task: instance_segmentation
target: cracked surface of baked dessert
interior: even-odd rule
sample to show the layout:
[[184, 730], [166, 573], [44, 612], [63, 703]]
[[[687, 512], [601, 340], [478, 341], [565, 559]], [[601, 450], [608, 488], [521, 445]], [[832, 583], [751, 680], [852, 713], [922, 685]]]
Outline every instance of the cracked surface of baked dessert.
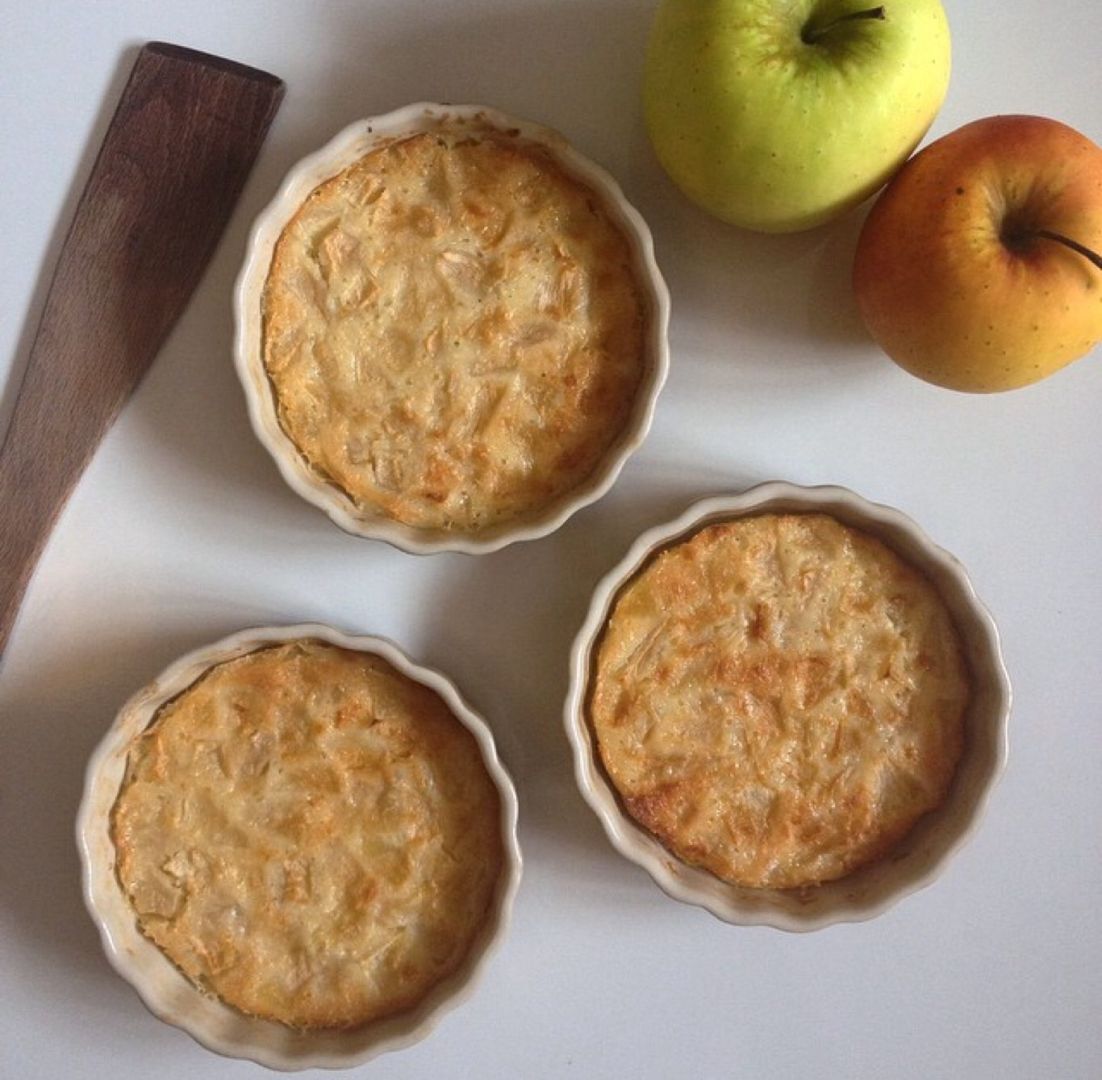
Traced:
[[408, 1009], [462, 964], [488, 917], [503, 861], [499, 796], [472, 735], [435, 693], [376, 656], [306, 639], [259, 649], [215, 666], [162, 709], [129, 749], [126, 775], [110, 818], [118, 878], [142, 930], [191, 981], [243, 1012], [303, 1029], [354, 1028]]
[[931, 583], [880, 541], [823, 514], [765, 514], [708, 526], [652, 556], [616, 596], [595, 656], [587, 711], [602, 763], [627, 812], [679, 858], [736, 885], [783, 889], [806, 887], [839, 878], [890, 852], [920, 818], [945, 800], [962, 750], [970, 680], [953, 620]]
[[627, 426], [646, 368], [644, 336], [647, 313], [628, 241], [592, 189], [566, 173], [547, 150], [512, 133], [455, 123], [376, 148], [313, 191], [278, 237], [263, 295], [263, 359], [275, 397], [279, 423], [314, 473], [344, 492], [354, 504], [415, 528], [472, 532], [534, 514], [564, 497], [595, 471]]

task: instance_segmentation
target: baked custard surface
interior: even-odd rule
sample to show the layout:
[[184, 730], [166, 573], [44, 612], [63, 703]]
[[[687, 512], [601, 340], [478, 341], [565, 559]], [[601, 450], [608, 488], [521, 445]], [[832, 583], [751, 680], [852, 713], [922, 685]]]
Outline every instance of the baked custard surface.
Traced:
[[580, 485], [597, 467], [626, 426], [645, 371], [643, 337], [646, 314], [628, 242], [589, 187], [567, 175], [545, 150], [508, 133], [443, 124], [438, 131], [416, 135], [374, 150], [312, 191], [276, 243], [264, 295], [263, 354], [282, 427], [316, 475], [344, 491], [356, 505], [417, 528], [474, 532], [542, 509]]
[[942, 601], [928, 580], [875, 538], [820, 514], [765, 515], [708, 526], [652, 557], [616, 597], [597, 653], [587, 710], [602, 762], [628, 813], [682, 860], [737, 885], [783, 889], [810, 886], [843, 876], [884, 855], [946, 797], [962, 749], [970, 683], [956, 629]]
[[163, 708], [130, 748], [126, 775], [111, 816], [119, 880], [143, 931], [190, 980], [242, 1012], [303, 1029], [356, 1027], [411, 1007], [461, 964], [486, 921], [503, 862], [499, 798], [473, 737], [435, 693], [398, 672], [381, 657], [305, 640], [266, 648], [218, 665]]

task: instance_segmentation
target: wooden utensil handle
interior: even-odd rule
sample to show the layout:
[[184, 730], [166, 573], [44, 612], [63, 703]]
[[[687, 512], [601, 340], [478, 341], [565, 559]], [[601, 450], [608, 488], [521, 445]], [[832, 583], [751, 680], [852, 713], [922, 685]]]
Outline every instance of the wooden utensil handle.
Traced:
[[76, 210], [60, 254], [7, 433], [0, 447], [0, 646], [2, 655], [24, 591], [54, 522], [103, 435], [178, 319], [214, 250], [281, 99], [283, 82], [262, 71], [173, 45], [152, 42], [140, 51]]

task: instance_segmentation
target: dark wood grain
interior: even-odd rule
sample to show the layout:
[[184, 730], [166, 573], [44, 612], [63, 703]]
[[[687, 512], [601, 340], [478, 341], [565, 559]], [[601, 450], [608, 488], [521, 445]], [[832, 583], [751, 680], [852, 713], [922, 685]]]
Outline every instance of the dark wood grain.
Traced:
[[182, 313], [216, 247], [281, 100], [284, 84], [272, 75], [227, 60], [165, 43], [151, 43], [141, 50], [108, 129], [61, 250], [6, 435], [0, 447], [0, 656], [4, 649], [26, 586], [55, 520], [102, 437]]

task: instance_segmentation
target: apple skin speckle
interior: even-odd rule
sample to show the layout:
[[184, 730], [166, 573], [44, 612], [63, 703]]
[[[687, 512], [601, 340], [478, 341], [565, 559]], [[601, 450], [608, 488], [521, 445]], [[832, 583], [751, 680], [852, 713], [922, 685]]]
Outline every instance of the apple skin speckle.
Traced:
[[1031, 243], [1026, 254], [1008, 249], [1002, 239], [1003, 217], [990, 214], [986, 191], [1008, 195], [1007, 211], [1036, 229], [1067, 235], [1090, 250], [1102, 253], [1102, 149], [1068, 126], [1040, 117], [1000, 116], [974, 122], [934, 142], [910, 160], [885, 189], [866, 220], [858, 244], [853, 277], [858, 306], [873, 337], [893, 360], [918, 377], [953, 389], [976, 392], [1007, 390], [1039, 381], [1091, 351], [1102, 339], [1102, 274], [1058, 242]]

